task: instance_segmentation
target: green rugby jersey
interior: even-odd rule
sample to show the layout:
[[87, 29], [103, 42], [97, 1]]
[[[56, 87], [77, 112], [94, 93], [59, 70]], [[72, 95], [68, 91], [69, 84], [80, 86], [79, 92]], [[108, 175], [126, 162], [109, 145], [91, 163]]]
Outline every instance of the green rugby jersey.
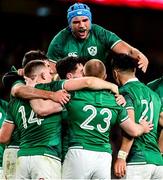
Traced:
[[148, 83], [147, 86], [149, 87], [158, 94], [161, 99], [162, 107], [162, 112], [163, 110], [163, 76], [155, 80]]
[[121, 41], [121, 40], [117, 35], [110, 31], [105, 29], [99, 25], [93, 24], [88, 38], [84, 40], [79, 40], [74, 37], [68, 27], [59, 32], [52, 40], [48, 48], [48, 50], [47, 55], [49, 59], [52, 59], [58, 61], [58, 60], [68, 56], [76, 56], [83, 57], [89, 60], [90, 59], [94, 58], [99, 59], [104, 62], [106, 63], [109, 52], [109, 50], [113, 48], [117, 43]]
[[[20, 133], [20, 149], [18, 152], [18, 156], [40, 155], [43, 155], [53, 157], [57, 159], [61, 159], [61, 122], [62, 118], [60, 113], [56, 113], [45, 117], [38, 117], [33, 111], [28, 101], [17, 98], [12, 98], [9, 104], [9, 110], [7, 116], [7, 122], [14, 123], [17, 127]], [[61, 89], [62, 87], [62, 82], [58, 83], [52, 83], [54, 88], [55, 84], [56, 84], [56, 88], [54, 89]], [[41, 88], [42, 84], [39, 84], [38, 87]], [[43, 88], [47, 90], [49, 89], [45, 87]]]
[[65, 107], [64, 110], [63, 109], [61, 116], [62, 114], [62, 133], [61, 131], [62, 135], [62, 162], [64, 161], [66, 153], [67, 153], [68, 149], [68, 145], [69, 137], [68, 132], [69, 134], [68, 127], [68, 113]]
[[111, 146], [109, 141], [110, 131], [111, 127], [116, 123], [120, 124], [120, 123], [124, 121], [128, 118], [127, 111], [122, 107], [117, 104], [114, 96], [107, 91], [102, 90], [98, 91], [92, 90], [82, 90], [78, 91], [71, 92], [71, 99], [69, 103], [65, 105], [67, 109], [68, 113], [69, 123], [69, 148], [80, 148], [95, 151], [112, 153]]
[[161, 110], [161, 104], [159, 96], [149, 88], [142, 83], [136, 79], [132, 79], [132, 80], [127, 82], [125, 85], [120, 88], [120, 93], [125, 96], [126, 102], [127, 100], [126, 109], [134, 109], [135, 115], [135, 119], [136, 123], [139, 123], [143, 117], [147, 116], [148, 120], [146, 121], [151, 121], [154, 125], [153, 130], [146, 134], [144, 134], [139, 137], [135, 138], [127, 160], [128, 163], [139, 164], [145, 163], [152, 164], [163, 165], [163, 160], [158, 146], [157, 139], [157, 131], [159, 115]]
[[[4, 121], [6, 117], [7, 108], [8, 102], [4, 100], [0, 99], [0, 126], [1, 128], [2, 124]], [[4, 150], [5, 146], [4, 144], [0, 144], [0, 167], [2, 167], [3, 155]]]
[[[8, 145], [7, 144], [8, 147], [19, 148], [20, 142], [20, 136], [19, 131], [17, 127], [15, 127], [14, 132], [13, 131], [12, 136]], [[24, 84], [26, 83], [22, 80], [18, 80], [14, 82], [13, 81], [12, 87], [15, 86], [15, 85], [21, 83], [19, 84]], [[12, 96], [9, 97], [12, 99]]]
[[57, 81], [53, 81], [49, 83], [39, 84], [36, 85], [35, 88], [46, 90], [51, 91], [57, 91], [63, 89], [64, 84], [65, 80], [61, 80]]

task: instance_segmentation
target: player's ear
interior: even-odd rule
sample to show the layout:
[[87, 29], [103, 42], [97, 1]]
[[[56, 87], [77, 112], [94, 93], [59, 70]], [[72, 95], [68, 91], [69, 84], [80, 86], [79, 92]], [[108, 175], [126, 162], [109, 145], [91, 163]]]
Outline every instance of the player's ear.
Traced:
[[69, 79], [73, 78], [73, 77], [72, 73], [67, 73], [66, 78]]
[[112, 74], [113, 72], [113, 78], [116, 79], [117, 79], [118, 73], [116, 69], [113, 69]]
[[43, 80], [47, 79], [46, 78], [44, 71], [43, 73], [42, 71], [40, 75]]
[[106, 80], [107, 76], [107, 74], [105, 74], [103, 79]]

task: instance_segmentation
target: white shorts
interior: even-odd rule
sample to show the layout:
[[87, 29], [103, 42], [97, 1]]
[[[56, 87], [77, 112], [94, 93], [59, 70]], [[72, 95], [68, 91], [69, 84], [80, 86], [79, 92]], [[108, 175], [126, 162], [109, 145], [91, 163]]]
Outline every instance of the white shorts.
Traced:
[[125, 179], [140, 180], [144, 180], [144, 179], [148, 180], [152, 179], [159, 180], [163, 180], [163, 166], [159, 166], [152, 164], [145, 164], [143, 165], [127, 165], [127, 168], [126, 175]]
[[111, 164], [112, 158], [111, 154], [110, 154], [106, 152], [99, 152], [81, 149], [69, 149], [65, 157], [64, 164], [63, 162], [62, 177], [64, 179], [111, 179]]
[[19, 147], [17, 146], [10, 146], [6, 148], [5, 148], [3, 156], [3, 173], [4, 177], [8, 180], [13, 179], [15, 179], [16, 175], [16, 167], [17, 153], [19, 149]]
[[3, 170], [1, 166], [0, 168], [0, 180], [4, 179], [3, 172]]
[[17, 158], [17, 164], [16, 175], [16, 179], [51, 179], [49, 180], [56, 179], [61, 179], [61, 162], [58, 160], [54, 159], [50, 157], [39, 155], [35, 155], [37, 156], [22, 156]]

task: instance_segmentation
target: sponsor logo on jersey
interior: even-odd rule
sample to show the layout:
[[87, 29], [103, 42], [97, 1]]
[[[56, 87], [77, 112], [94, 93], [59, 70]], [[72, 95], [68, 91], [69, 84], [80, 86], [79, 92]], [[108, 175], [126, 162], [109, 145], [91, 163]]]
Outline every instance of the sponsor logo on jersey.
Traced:
[[67, 54], [69, 55], [67, 56], [77, 57], [77, 55], [78, 57], [77, 52], [71, 52]]
[[95, 56], [97, 53], [97, 47], [96, 46], [92, 46], [88, 48], [88, 51], [91, 56]]

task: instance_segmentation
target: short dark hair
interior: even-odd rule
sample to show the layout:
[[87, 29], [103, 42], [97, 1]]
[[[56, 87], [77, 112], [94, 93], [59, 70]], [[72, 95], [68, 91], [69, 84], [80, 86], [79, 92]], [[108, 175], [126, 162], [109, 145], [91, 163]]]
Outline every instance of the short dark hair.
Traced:
[[22, 67], [23, 67], [29, 62], [33, 60], [39, 60], [37, 59], [42, 60], [48, 60], [48, 59], [44, 52], [39, 50], [31, 50], [27, 52], [26, 52], [23, 58], [22, 63]]
[[2, 81], [3, 85], [5, 88], [9, 88], [10, 89], [16, 81], [24, 81], [24, 80], [23, 76], [17, 75], [19, 74], [15, 71], [10, 71], [6, 73], [5, 73], [2, 78]]
[[24, 75], [32, 79], [34, 78], [34, 75], [35, 73], [38, 69], [39, 68], [45, 67], [46, 66], [43, 60], [39, 60], [35, 59], [37, 60], [33, 60], [27, 63], [24, 68]]
[[66, 57], [62, 59], [59, 60], [56, 65], [56, 69], [58, 74], [61, 79], [66, 79], [67, 72], [68, 73], [76, 70], [76, 67], [77, 69], [76, 65], [82, 63], [80, 64], [84, 64], [86, 60], [84, 58], [78, 57], [69, 56], [67, 57]]
[[126, 54], [118, 54], [114, 55], [111, 61], [112, 70], [113, 69], [119, 69], [123, 71], [128, 71], [126, 70], [135, 71], [133, 70], [137, 67], [135, 59], [134, 59], [128, 55]]

